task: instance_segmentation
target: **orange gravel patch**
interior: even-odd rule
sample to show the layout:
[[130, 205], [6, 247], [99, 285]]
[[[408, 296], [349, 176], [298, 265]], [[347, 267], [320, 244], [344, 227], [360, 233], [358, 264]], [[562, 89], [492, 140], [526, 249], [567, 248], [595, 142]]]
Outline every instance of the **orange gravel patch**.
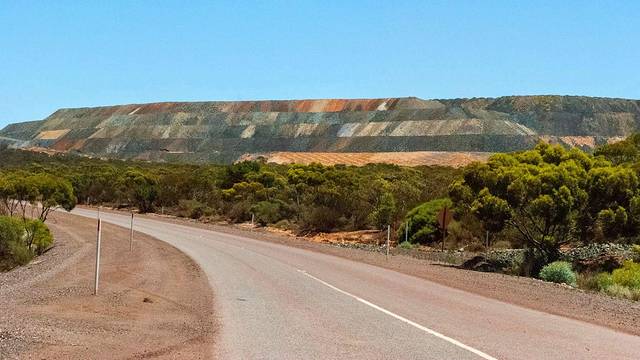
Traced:
[[302, 164], [319, 163], [326, 165], [333, 165], [340, 164], [361, 166], [372, 163], [387, 163], [406, 166], [435, 165], [461, 167], [476, 161], [486, 161], [492, 153], [476, 152], [439, 152], [422, 151], [418, 152], [390, 152], [368, 153], [343, 153], [321, 152], [275, 152], [259, 154], [246, 154], [238, 160], [249, 160], [263, 157], [269, 162], [281, 164], [298, 163]]

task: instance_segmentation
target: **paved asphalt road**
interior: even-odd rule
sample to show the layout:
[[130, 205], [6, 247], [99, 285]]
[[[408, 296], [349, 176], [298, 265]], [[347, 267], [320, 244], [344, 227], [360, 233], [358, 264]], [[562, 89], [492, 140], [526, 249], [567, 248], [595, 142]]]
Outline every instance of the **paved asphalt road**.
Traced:
[[[219, 318], [222, 326], [216, 347], [219, 357], [225, 359], [526, 359], [640, 359], [640, 338], [583, 322], [531, 310], [450, 288], [425, 280], [378, 267], [297, 248], [155, 220], [136, 218], [134, 230], [148, 234], [173, 245], [194, 259], [206, 272], [215, 294], [216, 308], [212, 309]], [[103, 212], [102, 220], [128, 228], [129, 216]], [[96, 217], [94, 210], [76, 209], [72, 213], [90, 217]]]

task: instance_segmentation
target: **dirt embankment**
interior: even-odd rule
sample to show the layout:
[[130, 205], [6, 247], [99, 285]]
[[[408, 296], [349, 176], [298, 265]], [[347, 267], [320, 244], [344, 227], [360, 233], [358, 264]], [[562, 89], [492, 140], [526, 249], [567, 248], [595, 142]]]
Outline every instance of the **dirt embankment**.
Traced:
[[0, 358], [66, 359], [183, 358], [208, 359], [212, 356], [217, 325], [213, 311], [213, 297], [206, 276], [192, 260], [171, 246], [148, 236], [136, 233], [132, 252], [129, 251], [128, 230], [104, 223], [102, 246], [100, 287], [98, 296], [92, 296], [95, 259], [95, 221], [67, 214], [54, 214], [48, 222], [56, 240], [56, 247], [27, 266], [0, 275]]

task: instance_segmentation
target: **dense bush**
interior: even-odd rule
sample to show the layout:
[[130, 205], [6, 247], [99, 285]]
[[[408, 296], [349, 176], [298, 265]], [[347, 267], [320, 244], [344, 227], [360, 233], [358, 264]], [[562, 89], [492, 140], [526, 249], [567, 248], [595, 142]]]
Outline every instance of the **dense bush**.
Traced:
[[258, 224], [263, 225], [275, 224], [289, 215], [288, 212], [287, 205], [281, 201], [261, 201], [256, 204], [251, 208], [251, 212], [255, 215], [255, 220]]
[[40, 254], [50, 247], [53, 243], [53, 238], [45, 224], [39, 220], [24, 220], [12, 217], [4, 216], [0, 216], [0, 271], [5, 271], [19, 265], [23, 265], [29, 262], [36, 254]]
[[614, 270], [611, 276], [614, 283], [615, 284], [627, 287], [631, 289], [640, 289], [640, 263], [636, 263], [632, 261], [625, 261], [625, 262], [622, 268]]
[[606, 290], [606, 289], [614, 284], [611, 274], [604, 272], [595, 276], [595, 280], [596, 288], [599, 290]]
[[562, 261], [557, 261], [544, 266], [540, 272], [539, 277], [543, 280], [550, 282], [558, 283], [562, 283], [574, 286], [576, 285], [576, 275], [573, 271], [570, 263]]
[[633, 295], [632, 294], [632, 290], [627, 287], [617, 284], [613, 284], [604, 289], [605, 293], [611, 296], [616, 297], [631, 299]]
[[405, 232], [406, 224], [408, 221], [408, 241], [411, 243], [433, 243], [442, 239], [442, 234], [437, 221], [437, 215], [444, 206], [450, 207], [452, 203], [448, 198], [443, 199], [437, 199], [429, 201], [409, 211], [406, 216], [404, 222], [400, 227], [398, 236], [401, 240], [405, 238]]
[[25, 234], [22, 222], [14, 218], [5, 216], [0, 216], [0, 271], [5, 271], [17, 265], [20, 265], [28, 262], [32, 258], [24, 255], [31, 255], [23, 241]]
[[47, 226], [41, 220], [37, 219], [33, 219], [24, 221], [24, 227], [26, 235], [25, 238], [26, 244], [28, 248], [38, 255], [42, 254], [45, 251], [53, 244], [53, 238]]
[[194, 219], [199, 219], [204, 216], [208, 215], [212, 215], [213, 211], [204, 204], [196, 200], [190, 200], [180, 199], [176, 211], [176, 215], [182, 217]]
[[412, 249], [413, 249], [414, 245], [411, 243], [407, 241], [404, 241], [399, 244], [399, 246], [400, 248], [409, 250]]
[[487, 255], [487, 261], [495, 267], [511, 274], [520, 274], [522, 265], [524, 261], [525, 251], [521, 249], [503, 249], [499, 250], [494, 250], [490, 251]]

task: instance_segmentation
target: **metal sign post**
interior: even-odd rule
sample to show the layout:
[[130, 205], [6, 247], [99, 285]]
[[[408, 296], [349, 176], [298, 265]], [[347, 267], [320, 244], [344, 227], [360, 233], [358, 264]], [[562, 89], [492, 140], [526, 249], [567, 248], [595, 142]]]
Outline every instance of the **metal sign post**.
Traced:
[[96, 254], [95, 272], [94, 291], [94, 295], [97, 295], [99, 284], [99, 280], [100, 260], [101, 238], [101, 221], [102, 220], [98, 219], [97, 226], [97, 231]]
[[452, 219], [452, 214], [451, 210], [447, 207], [445, 206], [444, 208], [440, 210], [437, 216], [437, 220], [441, 230], [442, 230], [442, 251], [444, 251], [445, 247], [445, 241], [447, 230], [447, 228]]

